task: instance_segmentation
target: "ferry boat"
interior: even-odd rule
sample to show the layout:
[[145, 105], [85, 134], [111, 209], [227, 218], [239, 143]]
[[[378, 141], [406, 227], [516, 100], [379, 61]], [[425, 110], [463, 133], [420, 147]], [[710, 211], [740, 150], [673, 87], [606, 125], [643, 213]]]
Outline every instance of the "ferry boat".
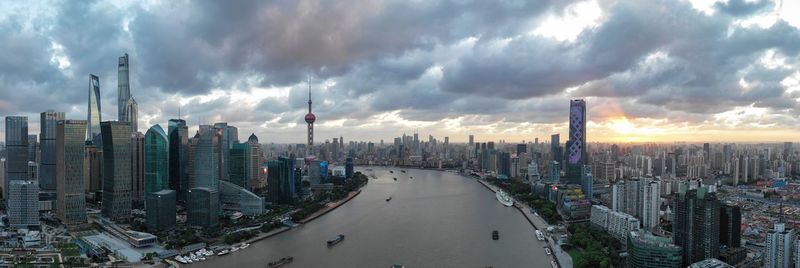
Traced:
[[510, 196], [508, 196], [508, 194], [501, 190], [496, 193], [496, 197], [499, 202], [508, 207], [513, 206], [513, 202], [514, 203]]
[[219, 256], [222, 256], [228, 254], [229, 252], [229, 250], [228, 249], [224, 249], [216, 254]]
[[547, 255], [551, 255], [552, 253], [553, 252], [549, 249], [551, 248], [545, 247], [545, 250]]
[[245, 249], [251, 245], [249, 243], [245, 243], [241, 245], [240, 249]]
[[331, 247], [343, 241], [345, 237], [343, 234], [339, 234], [336, 238], [332, 240], [328, 240], [327, 242], [327, 246]]
[[292, 262], [293, 261], [293, 257], [291, 256], [287, 256], [289, 257], [284, 257], [277, 261], [273, 262], [269, 262], [267, 266], [268, 268], [272, 268], [279, 267]]
[[386, 197], [386, 202], [387, 202], [391, 201], [392, 197], [390, 195], [387, 199]]
[[551, 264], [552, 268], [559, 268], [559, 266], [555, 261], [551, 261]]
[[543, 241], [545, 240], [543, 234], [540, 230], [536, 230], [536, 234], [537, 238], [539, 241]]

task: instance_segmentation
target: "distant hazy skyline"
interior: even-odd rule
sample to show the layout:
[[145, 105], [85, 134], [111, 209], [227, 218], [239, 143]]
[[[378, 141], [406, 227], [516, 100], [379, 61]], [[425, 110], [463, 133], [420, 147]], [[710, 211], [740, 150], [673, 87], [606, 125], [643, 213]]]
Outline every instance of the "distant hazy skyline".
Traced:
[[[391, 141], [393, 137], [418, 131], [422, 138], [450, 136], [451, 142], [465, 142], [471, 133], [479, 141], [548, 141], [551, 134], [560, 133], [565, 141], [569, 98], [585, 98], [588, 104], [588, 142], [725, 142], [800, 141], [800, 1], [761, 0], [623, 1], [383, 1], [379, 0], [345, 1], [289, 0], [281, 1], [9, 1], [0, 7], [0, 116], [28, 115], [31, 134], [39, 134], [38, 113], [51, 109], [65, 112], [68, 119], [86, 119], [89, 73], [99, 75], [103, 120], [116, 120], [117, 58], [127, 52], [130, 56], [131, 95], [138, 101], [140, 131], [178, 116], [178, 105], [193, 134], [198, 125], [224, 121], [239, 128], [240, 140], [254, 132], [262, 143], [304, 143], [308, 75], [312, 76], [316, 142], [341, 136], [349, 140]], [[5, 136], [4, 124], [0, 124], [0, 135]]]

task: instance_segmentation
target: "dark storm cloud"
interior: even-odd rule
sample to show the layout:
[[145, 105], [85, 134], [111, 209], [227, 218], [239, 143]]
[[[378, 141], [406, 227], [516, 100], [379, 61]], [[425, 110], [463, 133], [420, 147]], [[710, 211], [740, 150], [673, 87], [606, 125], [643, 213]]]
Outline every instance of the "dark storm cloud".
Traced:
[[[675, 118], [696, 124], [740, 105], [767, 108], [770, 113], [799, 115], [798, 93], [788, 93], [782, 81], [795, 71], [790, 67], [764, 67], [759, 61], [769, 50], [791, 67], [800, 63], [800, 30], [781, 19], [767, 28], [736, 26], [738, 19], [764, 14], [776, 6], [772, 1], [727, 0], [713, 5], [718, 12], [709, 16], [683, 1], [602, 1], [602, 19], [569, 42], [531, 34], [546, 16], [565, 14], [569, 1], [353, 1], [281, 0], [273, 1], [170, 1], [130, 4], [84, 1], [64, 1], [32, 9], [45, 9], [50, 12], [8, 12], [0, 21], [0, 86], [0, 114], [33, 114], [49, 109], [68, 111], [68, 117], [84, 118], [89, 73], [100, 75], [104, 119], [116, 119], [116, 60], [123, 52], [131, 55], [132, 92], [152, 124], [164, 122], [176, 113], [178, 99], [192, 98], [182, 111], [193, 123], [224, 119], [245, 128], [285, 128], [292, 123], [302, 124], [307, 103], [307, 76], [311, 77], [318, 123], [343, 119], [346, 126], [369, 124], [376, 115], [395, 112], [404, 120], [431, 122], [442, 128], [440, 120], [459, 118], [467, 125], [489, 125], [493, 122], [553, 124], [563, 122], [568, 98], [587, 97], [601, 107], [615, 105], [631, 117]], [[288, 87], [288, 96], [257, 96], [251, 88]], [[234, 101], [233, 91], [252, 94], [257, 99], [248, 105]], [[606, 118], [603, 110], [589, 110], [594, 118]], [[58, 68], [58, 60], [71, 63], [65, 69]], [[208, 99], [210, 92], [230, 94]], [[746, 88], [740, 85], [741, 78], [750, 85]], [[207, 95], [202, 101], [193, 97]]]

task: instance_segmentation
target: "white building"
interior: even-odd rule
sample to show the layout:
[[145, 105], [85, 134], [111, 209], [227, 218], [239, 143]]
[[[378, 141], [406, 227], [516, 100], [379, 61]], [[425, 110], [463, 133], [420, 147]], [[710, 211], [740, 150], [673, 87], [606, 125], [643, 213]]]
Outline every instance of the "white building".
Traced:
[[608, 230], [609, 219], [609, 215], [612, 211], [608, 207], [600, 205], [593, 205], [591, 209], [590, 222], [595, 226], [603, 229], [604, 230]]
[[767, 233], [765, 244], [766, 248], [765, 263], [765, 268], [789, 268], [791, 264], [791, 259], [792, 251], [794, 250], [793, 243], [795, 239], [795, 234], [793, 230], [786, 228], [784, 223], [774, 223], [774, 228]]
[[659, 225], [660, 196], [661, 181], [655, 180], [643, 184], [641, 189], [642, 193], [642, 207], [641, 220], [644, 228], [651, 230]]

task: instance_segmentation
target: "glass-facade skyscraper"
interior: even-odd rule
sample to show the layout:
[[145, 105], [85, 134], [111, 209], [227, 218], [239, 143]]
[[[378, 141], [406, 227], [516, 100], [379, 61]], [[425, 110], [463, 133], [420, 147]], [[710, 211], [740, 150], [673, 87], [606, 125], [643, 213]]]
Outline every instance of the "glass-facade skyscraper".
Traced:
[[292, 158], [280, 157], [276, 160], [272, 160], [267, 162], [268, 194], [269, 200], [274, 203], [283, 204], [288, 204], [293, 203], [295, 190], [294, 162]]
[[627, 259], [627, 267], [634, 268], [677, 268], [682, 267], [682, 248], [670, 243], [669, 238], [663, 237], [658, 237], [643, 231], [637, 232], [630, 232], [627, 241], [628, 258]]
[[6, 157], [6, 172], [4, 190], [5, 190], [4, 197], [8, 197], [9, 182], [17, 180], [26, 180], [28, 176], [28, 128], [28, 118], [23, 116], [5, 116], [5, 135]]
[[220, 210], [219, 197], [219, 191], [215, 189], [211, 189], [207, 187], [197, 187], [189, 190], [188, 192], [187, 225], [205, 228], [210, 228], [218, 226], [218, 211]]
[[586, 135], [586, 102], [582, 99], [570, 100], [569, 127], [569, 137], [567, 143], [567, 177], [569, 182], [575, 184], [580, 184], [582, 166], [587, 164]]
[[20, 228], [26, 228], [29, 226], [39, 226], [39, 207], [38, 202], [39, 186], [36, 181], [26, 180], [14, 180], [9, 183], [10, 189], [9, 187], [8, 207], [7, 212], [10, 226]]
[[131, 138], [130, 125], [128, 122], [110, 121], [105, 121], [101, 123], [101, 132], [104, 151], [103, 152], [103, 157], [102, 210], [102, 215], [107, 218], [113, 221], [123, 221], [129, 219], [131, 215], [131, 187], [132, 183], [131, 174]]
[[123, 56], [119, 57], [118, 62], [118, 101], [117, 105], [118, 111], [118, 121], [128, 121], [128, 118], [126, 114], [126, 107], [130, 98], [131, 98], [130, 92], [129, 75], [129, 58], [127, 52]]
[[185, 195], [189, 188], [188, 181], [188, 176], [187, 163], [189, 155], [188, 148], [188, 128], [185, 121], [181, 119], [170, 119], [168, 125], [168, 136], [169, 147], [168, 151], [169, 157], [169, 188], [175, 190], [177, 195], [177, 200], [185, 201]]
[[172, 229], [176, 223], [176, 195], [175, 191], [166, 189], [155, 192], [147, 193], [145, 202], [146, 210], [146, 225], [149, 231], [160, 231]]
[[96, 75], [90, 74], [87, 117], [88, 122], [86, 135], [85, 139], [93, 142], [95, 137], [100, 134], [100, 122], [102, 121], [101, 112], [101, 97], [99, 83], [99, 79]]
[[[64, 112], [47, 111], [40, 114], [40, 151], [41, 149], [39, 168], [39, 183], [42, 190], [49, 191], [56, 191], [56, 132], [57, 122], [60, 120], [64, 120]], [[85, 140], [86, 133], [83, 133], [83, 137], [82, 140]]]
[[686, 266], [695, 262], [710, 258], [717, 258], [719, 254], [720, 237], [719, 233], [720, 213], [720, 205], [715, 193], [710, 191], [708, 187], [701, 186], [691, 190], [688, 183], [681, 183], [678, 188], [678, 192], [673, 201], [673, 243], [678, 246], [684, 248], [682, 266]]
[[213, 129], [201, 130], [195, 147], [194, 160], [194, 174], [195, 180], [194, 187], [206, 187], [210, 189], [218, 190], [220, 177], [219, 178], [220, 168], [219, 162], [220, 152], [220, 136], [218, 132]]
[[83, 120], [64, 120], [58, 121], [56, 139], [56, 167], [57, 217], [67, 226], [87, 223], [87, 218], [85, 204], [84, 173], [85, 136], [87, 125], [87, 121]]
[[144, 167], [145, 185], [145, 194], [155, 193], [162, 190], [169, 189], [169, 158], [168, 147], [169, 145], [167, 136], [163, 129], [160, 125], [156, 124], [148, 129], [145, 135], [144, 142], [144, 155], [145, 163]]
[[126, 118], [125, 121], [131, 123], [131, 132], [138, 132], [138, 105], [134, 98], [132, 97], [130, 98], [129, 98], [125, 106], [125, 114]]

